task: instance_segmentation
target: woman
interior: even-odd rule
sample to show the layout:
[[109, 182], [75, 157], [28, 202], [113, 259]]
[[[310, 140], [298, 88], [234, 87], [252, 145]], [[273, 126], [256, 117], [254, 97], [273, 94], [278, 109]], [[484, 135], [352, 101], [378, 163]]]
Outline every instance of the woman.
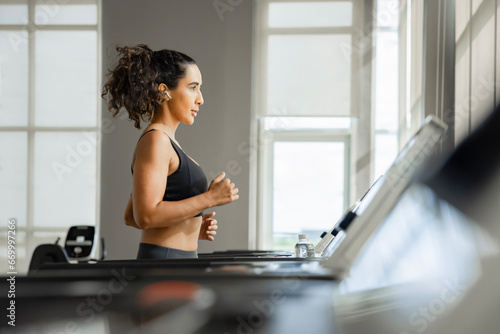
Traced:
[[135, 47], [117, 47], [117, 51], [121, 54], [118, 64], [108, 75], [108, 81], [103, 88], [102, 97], [110, 96], [108, 107], [115, 117], [121, 108], [125, 108], [131, 120], [135, 121], [135, 127], [140, 129], [140, 121], [146, 121], [150, 123], [137, 142], [132, 161], [133, 190], [125, 210], [125, 224], [142, 230], [137, 259], [197, 257], [198, 239], [213, 240], [217, 229], [217, 221], [213, 218], [215, 212], [203, 214], [203, 210], [232, 202], [238, 199], [238, 190], [229, 179], [224, 179], [225, 174], [221, 173], [207, 186], [207, 180], [200, 166], [185, 153], [175, 138], [176, 130], [180, 123], [191, 125], [204, 102], [201, 91], [202, 79], [201, 74], [194, 60], [185, 54], [170, 50], [153, 51], [147, 45], [139, 45]]

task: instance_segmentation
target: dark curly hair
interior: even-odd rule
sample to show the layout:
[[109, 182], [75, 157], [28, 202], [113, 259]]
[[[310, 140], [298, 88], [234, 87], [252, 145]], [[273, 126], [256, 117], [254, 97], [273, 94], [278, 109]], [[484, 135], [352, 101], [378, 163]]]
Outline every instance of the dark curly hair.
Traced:
[[157, 88], [162, 82], [170, 89], [175, 89], [180, 79], [186, 76], [186, 65], [196, 63], [192, 58], [180, 52], [169, 50], [152, 51], [147, 45], [140, 44], [134, 47], [115, 47], [121, 56], [116, 67], [112, 70], [108, 70], [108, 81], [104, 86], [101, 95], [104, 99], [109, 93], [108, 109], [116, 116], [121, 109], [125, 107], [130, 119], [134, 121], [134, 126], [139, 130], [141, 121], [150, 121], [158, 110], [162, 97]]

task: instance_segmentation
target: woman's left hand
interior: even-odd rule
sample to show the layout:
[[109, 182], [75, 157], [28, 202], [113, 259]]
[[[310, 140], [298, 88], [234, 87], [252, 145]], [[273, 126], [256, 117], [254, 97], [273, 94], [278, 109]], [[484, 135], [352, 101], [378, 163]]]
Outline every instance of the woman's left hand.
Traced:
[[202, 240], [206, 240], [213, 241], [215, 236], [217, 232], [216, 231], [218, 228], [217, 224], [217, 220], [211, 218], [215, 215], [215, 211], [210, 213], [202, 215], [202, 222], [200, 230], [199, 239]]

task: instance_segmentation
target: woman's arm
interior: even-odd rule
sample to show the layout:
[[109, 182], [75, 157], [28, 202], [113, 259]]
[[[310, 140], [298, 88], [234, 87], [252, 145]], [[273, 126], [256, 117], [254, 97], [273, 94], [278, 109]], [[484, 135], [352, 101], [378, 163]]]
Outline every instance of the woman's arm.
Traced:
[[132, 195], [130, 195], [127, 203], [124, 215], [125, 224], [128, 226], [135, 227], [133, 228], [141, 229], [140, 226], [138, 226], [134, 219], [133, 212]]
[[134, 169], [132, 205], [133, 218], [138, 227], [145, 229], [164, 227], [172, 226], [193, 217], [200, 212], [211, 207], [225, 204], [238, 199], [238, 190], [230, 180], [224, 178], [223, 172], [212, 181], [207, 192], [179, 201], [163, 201], [169, 169], [169, 164], [175, 152], [167, 136], [159, 131], [153, 131], [146, 136], [137, 145]]

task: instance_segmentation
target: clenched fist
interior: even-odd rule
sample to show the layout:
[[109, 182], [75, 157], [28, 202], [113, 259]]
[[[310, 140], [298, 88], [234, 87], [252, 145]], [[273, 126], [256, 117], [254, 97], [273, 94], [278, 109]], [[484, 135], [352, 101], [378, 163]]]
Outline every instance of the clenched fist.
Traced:
[[222, 172], [211, 182], [207, 192], [210, 196], [212, 200], [213, 206], [218, 206], [226, 204], [234, 201], [239, 198], [238, 192], [238, 188], [235, 187], [235, 184], [228, 179], [224, 179], [225, 174], [226, 173]]

